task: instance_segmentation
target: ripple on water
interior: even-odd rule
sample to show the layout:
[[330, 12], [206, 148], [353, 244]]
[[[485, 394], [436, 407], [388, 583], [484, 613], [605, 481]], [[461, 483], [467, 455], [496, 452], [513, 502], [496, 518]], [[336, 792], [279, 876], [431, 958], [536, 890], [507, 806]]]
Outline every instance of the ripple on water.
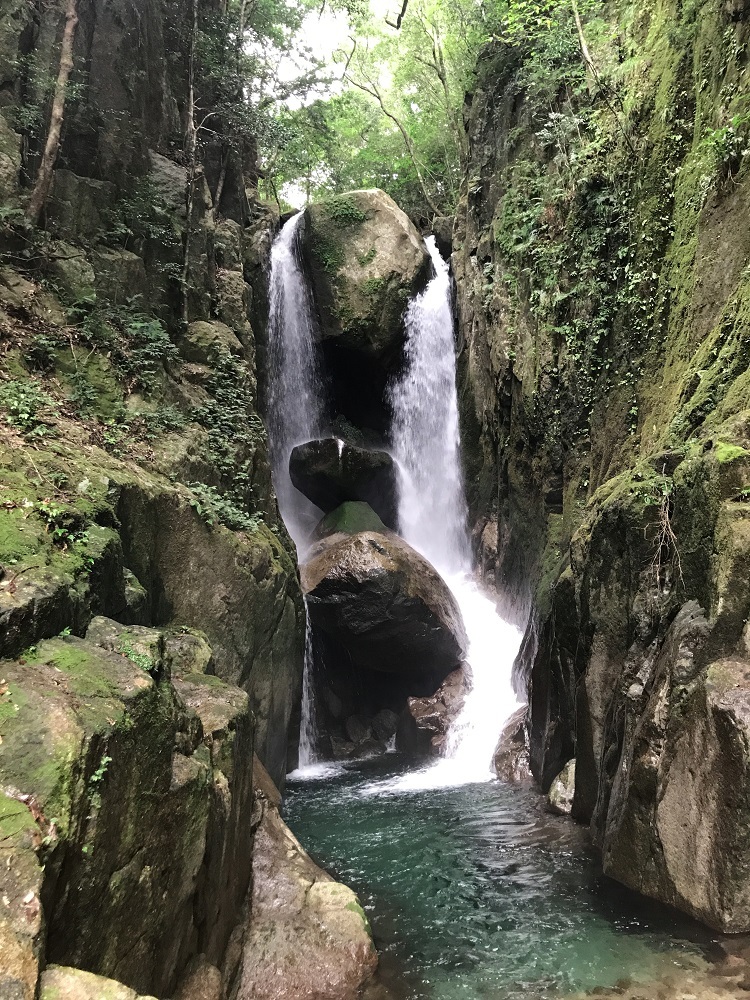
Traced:
[[391, 995], [405, 998], [515, 1000], [553, 997], [597, 987], [612, 987], [621, 980], [648, 981], [667, 968], [690, 970], [699, 966], [711, 937], [695, 924], [632, 897], [599, 875], [582, 827], [542, 812], [539, 796], [531, 790], [494, 782], [438, 789], [410, 788], [392, 757], [381, 763], [342, 768], [322, 780], [294, 780], [289, 784], [285, 810], [289, 825], [316, 860], [358, 891], [371, 921]]

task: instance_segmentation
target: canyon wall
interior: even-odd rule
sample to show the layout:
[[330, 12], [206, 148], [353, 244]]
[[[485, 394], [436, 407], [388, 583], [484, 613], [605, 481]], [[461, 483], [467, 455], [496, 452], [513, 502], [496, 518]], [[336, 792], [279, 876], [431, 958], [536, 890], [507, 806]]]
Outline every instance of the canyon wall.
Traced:
[[617, 2], [587, 20], [579, 37], [572, 15], [541, 42], [494, 43], [481, 52], [475, 86], [464, 107], [470, 159], [453, 235], [461, 343], [460, 390], [467, 473], [477, 548], [485, 577], [500, 590], [509, 614], [527, 626], [516, 678], [528, 691], [531, 768], [545, 791], [568, 759], [576, 757], [574, 816], [590, 823], [608, 875], [727, 931], [750, 928], [747, 785], [750, 689], [750, 329], [750, 190], [747, 95], [750, 12], [743, 3], [658, 1], [638, 10]]

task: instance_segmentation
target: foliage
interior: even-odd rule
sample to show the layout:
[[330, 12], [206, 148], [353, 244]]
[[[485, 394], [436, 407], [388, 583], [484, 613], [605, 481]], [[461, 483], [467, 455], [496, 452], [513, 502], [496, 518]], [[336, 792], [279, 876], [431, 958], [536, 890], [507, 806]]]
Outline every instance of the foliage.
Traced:
[[56, 402], [33, 381], [13, 380], [0, 384], [0, 407], [6, 411], [5, 422], [31, 439], [42, 437], [52, 433], [52, 429], [45, 415], [52, 416], [56, 410]]
[[250, 375], [246, 365], [227, 354], [218, 363], [208, 385], [210, 396], [206, 403], [193, 411], [192, 417], [208, 431], [208, 453], [221, 481], [221, 489], [194, 483], [191, 488], [198, 498], [199, 513], [210, 523], [216, 521], [238, 530], [254, 530], [259, 520], [246, 512], [252, 501], [254, 460], [256, 450], [265, 433], [262, 423], [255, 410], [253, 396], [250, 390]]
[[80, 333], [85, 341], [92, 347], [109, 354], [116, 370], [129, 393], [138, 388], [148, 391], [156, 388], [166, 365], [176, 360], [178, 352], [162, 322], [157, 318], [141, 311], [135, 303], [121, 307], [97, 303], [90, 310], [86, 304], [73, 307], [70, 317], [77, 321]]
[[201, 483], [192, 483], [188, 484], [195, 498], [191, 499], [191, 505], [210, 528], [219, 523], [233, 530], [256, 531], [261, 522], [261, 517], [251, 515], [237, 506], [229, 494], [223, 494], [211, 486]]

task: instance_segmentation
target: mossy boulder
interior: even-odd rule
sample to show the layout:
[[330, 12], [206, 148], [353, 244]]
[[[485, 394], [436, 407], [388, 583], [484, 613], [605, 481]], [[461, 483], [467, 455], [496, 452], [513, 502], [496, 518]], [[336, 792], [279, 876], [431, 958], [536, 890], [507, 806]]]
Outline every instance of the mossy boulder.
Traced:
[[181, 339], [179, 346], [181, 355], [188, 361], [209, 366], [216, 363], [224, 356], [228, 354], [242, 355], [243, 348], [235, 333], [225, 324], [217, 321], [208, 321], [198, 320], [190, 324]]
[[390, 454], [382, 450], [361, 448], [332, 437], [311, 441], [298, 445], [292, 450], [289, 462], [290, 477], [294, 486], [324, 512], [329, 513], [347, 501], [362, 501], [369, 505], [388, 527], [396, 530], [398, 517], [398, 479], [396, 466]]
[[308, 611], [313, 625], [334, 637], [347, 651], [353, 666], [377, 671], [424, 674], [441, 680], [463, 660], [467, 643], [464, 625], [456, 602], [444, 581], [424, 558], [394, 534], [368, 531], [349, 536], [333, 535], [313, 547], [302, 569], [302, 583], [306, 594]]
[[302, 253], [312, 279], [313, 291], [321, 318], [323, 339], [335, 341], [337, 346], [378, 359], [398, 351], [403, 341], [402, 318], [407, 301], [425, 285], [430, 269], [430, 261], [419, 232], [388, 195], [376, 189], [354, 191], [313, 204], [306, 209], [301, 236]]

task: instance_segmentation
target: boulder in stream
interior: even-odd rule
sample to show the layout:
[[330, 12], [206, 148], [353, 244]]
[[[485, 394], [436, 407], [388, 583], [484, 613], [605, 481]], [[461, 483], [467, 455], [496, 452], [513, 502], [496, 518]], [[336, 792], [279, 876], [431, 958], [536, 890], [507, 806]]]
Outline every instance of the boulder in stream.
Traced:
[[395, 534], [368, 531], [351, 536], [339, 534], [333, 535], [314, 546], [307, 561], [301, 568], [302, 584], [307, 597], [308, 609], [313, 626], [331, 635], [343, 646], [355, 667], [390, 673], [430, 675], [440, 681], [463, 660], [468, 642], [459, 607], [448, 587], [431, 564]]
[[528, 707], [524, 705], [516, 710], [504, 724], [493, 758], [493, 767], [498, 778], [502, 781], [517, 783], [531, 783], [533, 778], [530, 770], [527, 725]]
[[387, 194], [379, 189], [354, 191], [326, 199], [306, 207], [300, 247], [312, 280], [314, 294], [322, 322], [321, 334], [324, 341], [334, 339], [339, 347], [378, 359], [389, 353], [397, 353], [403, 342], [402, 317], [407, 300], [424, 286], [430, 271], [430, 261], [420, 234], [406, 215]]
[[572, 810], [575, 788], [575, 757], [568, 762], [553, 782], [548, 793], [548, 807], [552, 812], [562, 815], [569, 815]]
[[396, 529], [398, 503], [396, 466], [390, 454], [382, 450], [372, 450], [352, 445], [333, 437], [305, 442], [291, 451], [289, 466], [290, 477], [295, 487], [327, 514], [348, 501], [361, 501], [367, 503], [381, 520], [390, 528]]
[[407, 706], [400, 719], [397, 734], [397, 746], [399, 750], [410, 755], [441, 752], [445, 745], [446, 736], [451, 725], [461, 710], [467, 691], [467, 685], [464, 668], [458, 668], [449, 674], [435, 693], [428, 697], [412, 697], [408, 699]]

